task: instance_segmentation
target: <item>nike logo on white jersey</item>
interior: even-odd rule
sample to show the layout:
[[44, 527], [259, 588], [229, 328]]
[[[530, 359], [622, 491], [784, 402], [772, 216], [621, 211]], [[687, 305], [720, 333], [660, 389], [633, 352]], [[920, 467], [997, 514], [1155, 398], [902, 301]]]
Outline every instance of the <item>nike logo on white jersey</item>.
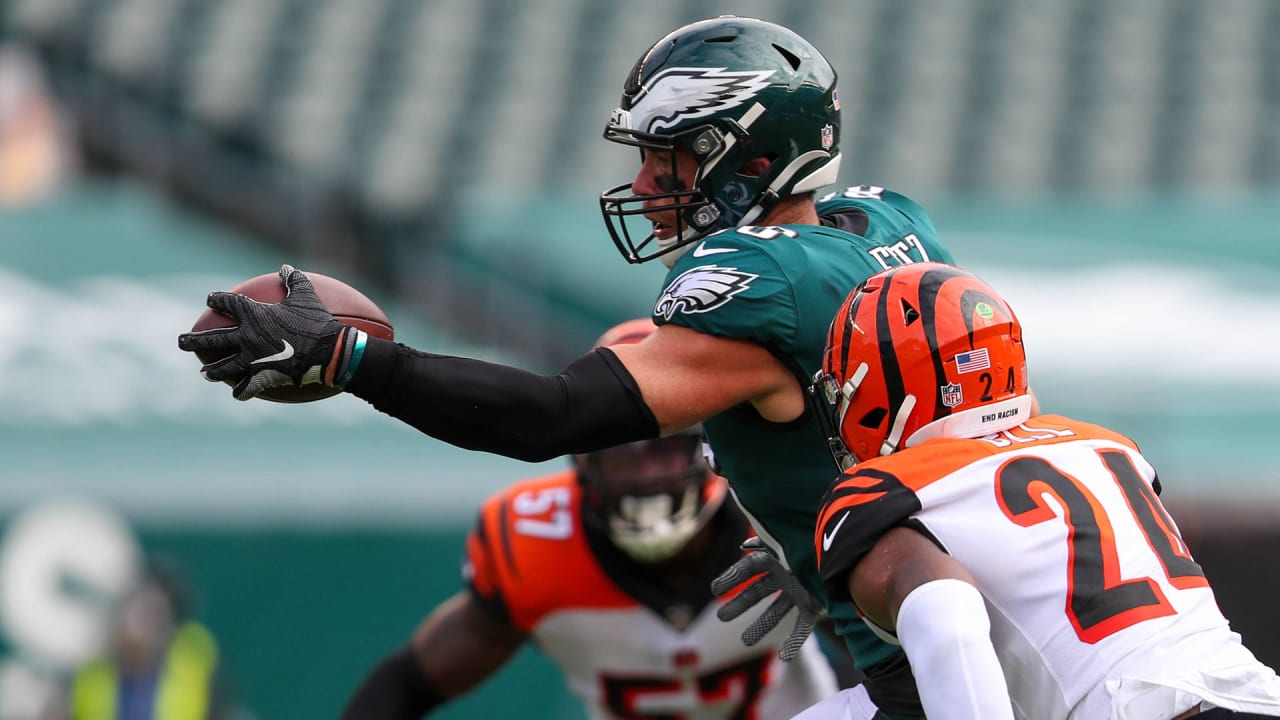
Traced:
[[824, 532], [823, 537], [823, 551], [829, 551], [835, 536], [849, 515], [847, 510], [830, 532]]
[[279, 352], [272, 355], [260, 358], [251, 362], [250, 364], [256, 364], [289, 359], [294, 355], [294, 347], [286, 340], [282, 339], [283, 349]]
[[698, 245], [693, 251], [693, 256], [698, 258], [716, 254], [737, 252], [737, 248], [707, 248], [704, 241]]

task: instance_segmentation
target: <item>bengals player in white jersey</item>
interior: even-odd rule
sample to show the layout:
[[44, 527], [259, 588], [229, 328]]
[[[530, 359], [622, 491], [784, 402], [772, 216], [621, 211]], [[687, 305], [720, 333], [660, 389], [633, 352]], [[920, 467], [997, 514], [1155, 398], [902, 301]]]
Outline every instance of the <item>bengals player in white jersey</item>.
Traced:
[[[814, 539], [822, 576], [832, 599], [853, 603], [873, 629], [904, 647], [928, 718], [1143, 720], [1280, 717], [1280, 679], [1250, 652], [1219, 611], [1212, 589], [1158, 498], [1157, 474], [1132, 440], [1105, 428], [1056, 415], [1033, 416], [1020, 322], [998, 293], [975, 276], [950, 265], [926, 263], [898, 267], [871, 277], [850, 294], [832, 322], [824, 363], [813, 387], [825, 409], [836, 459], [846, 469], [825, 495]], [[801, 715], [806, 720], [842, 717], [852, 699], [844, 692]]]
[[[782, 622], [756, 646], [746, 647], [740, 637], [759, 613], [748, 613], [729, 623], [715, 616], [722, 603], [710, 593], [711, 579], [741, 557], [740, 543], [750, 536], [749, 524], [727, 497], [727, 481], [709, 471], [698, 432], [692, 431], [574, 456], [571, 468], [553, 475], [521, 481], [487, 499], [467, 543], [466, 589], [436, 608], [416, 630], [410, 643], [375, 666], [350, 699], [343, 720], [417, 719], [438, 705], [465, 693], [493, 673], [528, 640], [556, 663], [591, 718], [692, 718], [711, 719], [787, 718], [837, 691], [836, 677], [814, 639], [804, 644], [797, 660], [782, 662], [777, 655], [787, 633]], [[656, 328], [649, 319], [623, 322], [604, 335], [597, 345], [637, 342]]]

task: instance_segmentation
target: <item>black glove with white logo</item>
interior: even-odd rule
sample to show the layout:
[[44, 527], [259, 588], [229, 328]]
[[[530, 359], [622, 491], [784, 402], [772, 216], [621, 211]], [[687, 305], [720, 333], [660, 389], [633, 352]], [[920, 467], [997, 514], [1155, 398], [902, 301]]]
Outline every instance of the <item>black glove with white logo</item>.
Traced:
[[746, 628], [741, 637], [745, 646], [753, 646], [773, 630], [792, 608], [798, 609], [796, 622], [789, 637], [785, 640], [779, 652], [780, 660], [791, 661], [797, 657], [803, 644], [825, 612], [820, 602], [801, 586], [792, 573], [784, 567], [774, 552], [756, 536], [744, 541], [741, 548], [749, 552], [712, 582], [711, 589], [716, 596], [723, 596], [753, 577], [761, 576], [719, 608], [716, 616], [722, 621], [734, 620], [778, 590], [782, 591], [765, 611]]
[[286, 264], [278, 271], [286, 287], [286, 298], [280, 303], [262, 303], [238, 293], [214, 292], [207, 297], [207, 306], [238, 320], [237, 326], [181, 334], [178, 338], [179, 349], [216, 355], [223, 358], [202, 366], [202, 373], [208, 381], [233, 383], [233, 397], [239, 400], [248, 400], [271, 388], [325, 382], [332, 384], [333, 373], [326, 373], [327, 366], [334, 361], [336, 347], [350, 328], [338, 322], [324, 305], [306, 274]]

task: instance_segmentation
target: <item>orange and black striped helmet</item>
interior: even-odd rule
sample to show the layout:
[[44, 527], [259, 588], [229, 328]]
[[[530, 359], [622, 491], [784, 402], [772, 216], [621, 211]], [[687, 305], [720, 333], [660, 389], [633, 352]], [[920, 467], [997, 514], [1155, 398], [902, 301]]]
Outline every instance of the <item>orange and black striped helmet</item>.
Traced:
[[993, 288], [973, 274], [955, 266], [932, 262], [902, 265], [873, 275], [851, 292], [831, 322], [822, 370], [815, 377], [813, 389], [834, 456], [841, 468], [937, 437], [977, 437], [1015, 426], [1027, 418], [1032, 408], [1021, 327], [1012, 309]]

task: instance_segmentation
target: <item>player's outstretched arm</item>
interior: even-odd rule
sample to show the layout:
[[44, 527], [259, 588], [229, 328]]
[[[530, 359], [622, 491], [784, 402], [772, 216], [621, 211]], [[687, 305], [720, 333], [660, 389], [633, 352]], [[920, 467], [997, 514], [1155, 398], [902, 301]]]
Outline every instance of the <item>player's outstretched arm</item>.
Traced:
[[896, 634], [911, 664], [926, 715], [933, 720], [1012, 720], [1013, 716], [1005, 678], [989, 636], [990, 622], [983, 599], [967, 569], [922, 534], [903, 526], [887, 531], [850, 572], [848, 583], [849, 592], [866, 619]]
[[382, 411], [434, 437], [466, 449], [481, 450], [525, 460], [541, 461], [570, 453], [588, 452], [681, 430], [726, 409], [750, 400], [765, 418], [781, 422], [792, 420], [804, 411], [805, 396], [798, 382], [765, 347], [667, 325], [659, 328], [641, 342], [596, 349], [579, 358], [558, 375], [547, 376], [476, 360], [425, 353], [396, 343], [369, 338], [354, 378], [346, 389]]
[[464, 591], [444, 602], [417, 628], [410, 643], [386, 657], [366, 675], [351, 697], [340, 720], [418, 720], [436, 707], [467, 692], [502, 666], [518, 649], [526, 639], [526, 634], [493, 619], [485, 613], [471, 593]]
[[289, 292], [284, 302], [266, 304], [236, 293], [212, 293], [208, 306], [237, 319], [237, 326], [180, 334], [179, 349], [224, 357], [201, 368], [208, 380], [231, 382], [236, 399], [247, 399], [276, 386], [323, 382], [361, 397], [381, 411], [452, 445], [532, 461], [596, 450], [684, 429], [732, 406], [751, 401], [766, 420], [789, 422], [804, 411], [804, 394], [798, 382], [775, 356], [759, 344], [709, 335], [670, 325], [661, 327], [641, 343], [591, 350], [556, 375], [545, 375], [473, 359], [433, 354], [373, 337], [338, 323], [320, 300], [306, 274], [286, 265], [279, 270]]

